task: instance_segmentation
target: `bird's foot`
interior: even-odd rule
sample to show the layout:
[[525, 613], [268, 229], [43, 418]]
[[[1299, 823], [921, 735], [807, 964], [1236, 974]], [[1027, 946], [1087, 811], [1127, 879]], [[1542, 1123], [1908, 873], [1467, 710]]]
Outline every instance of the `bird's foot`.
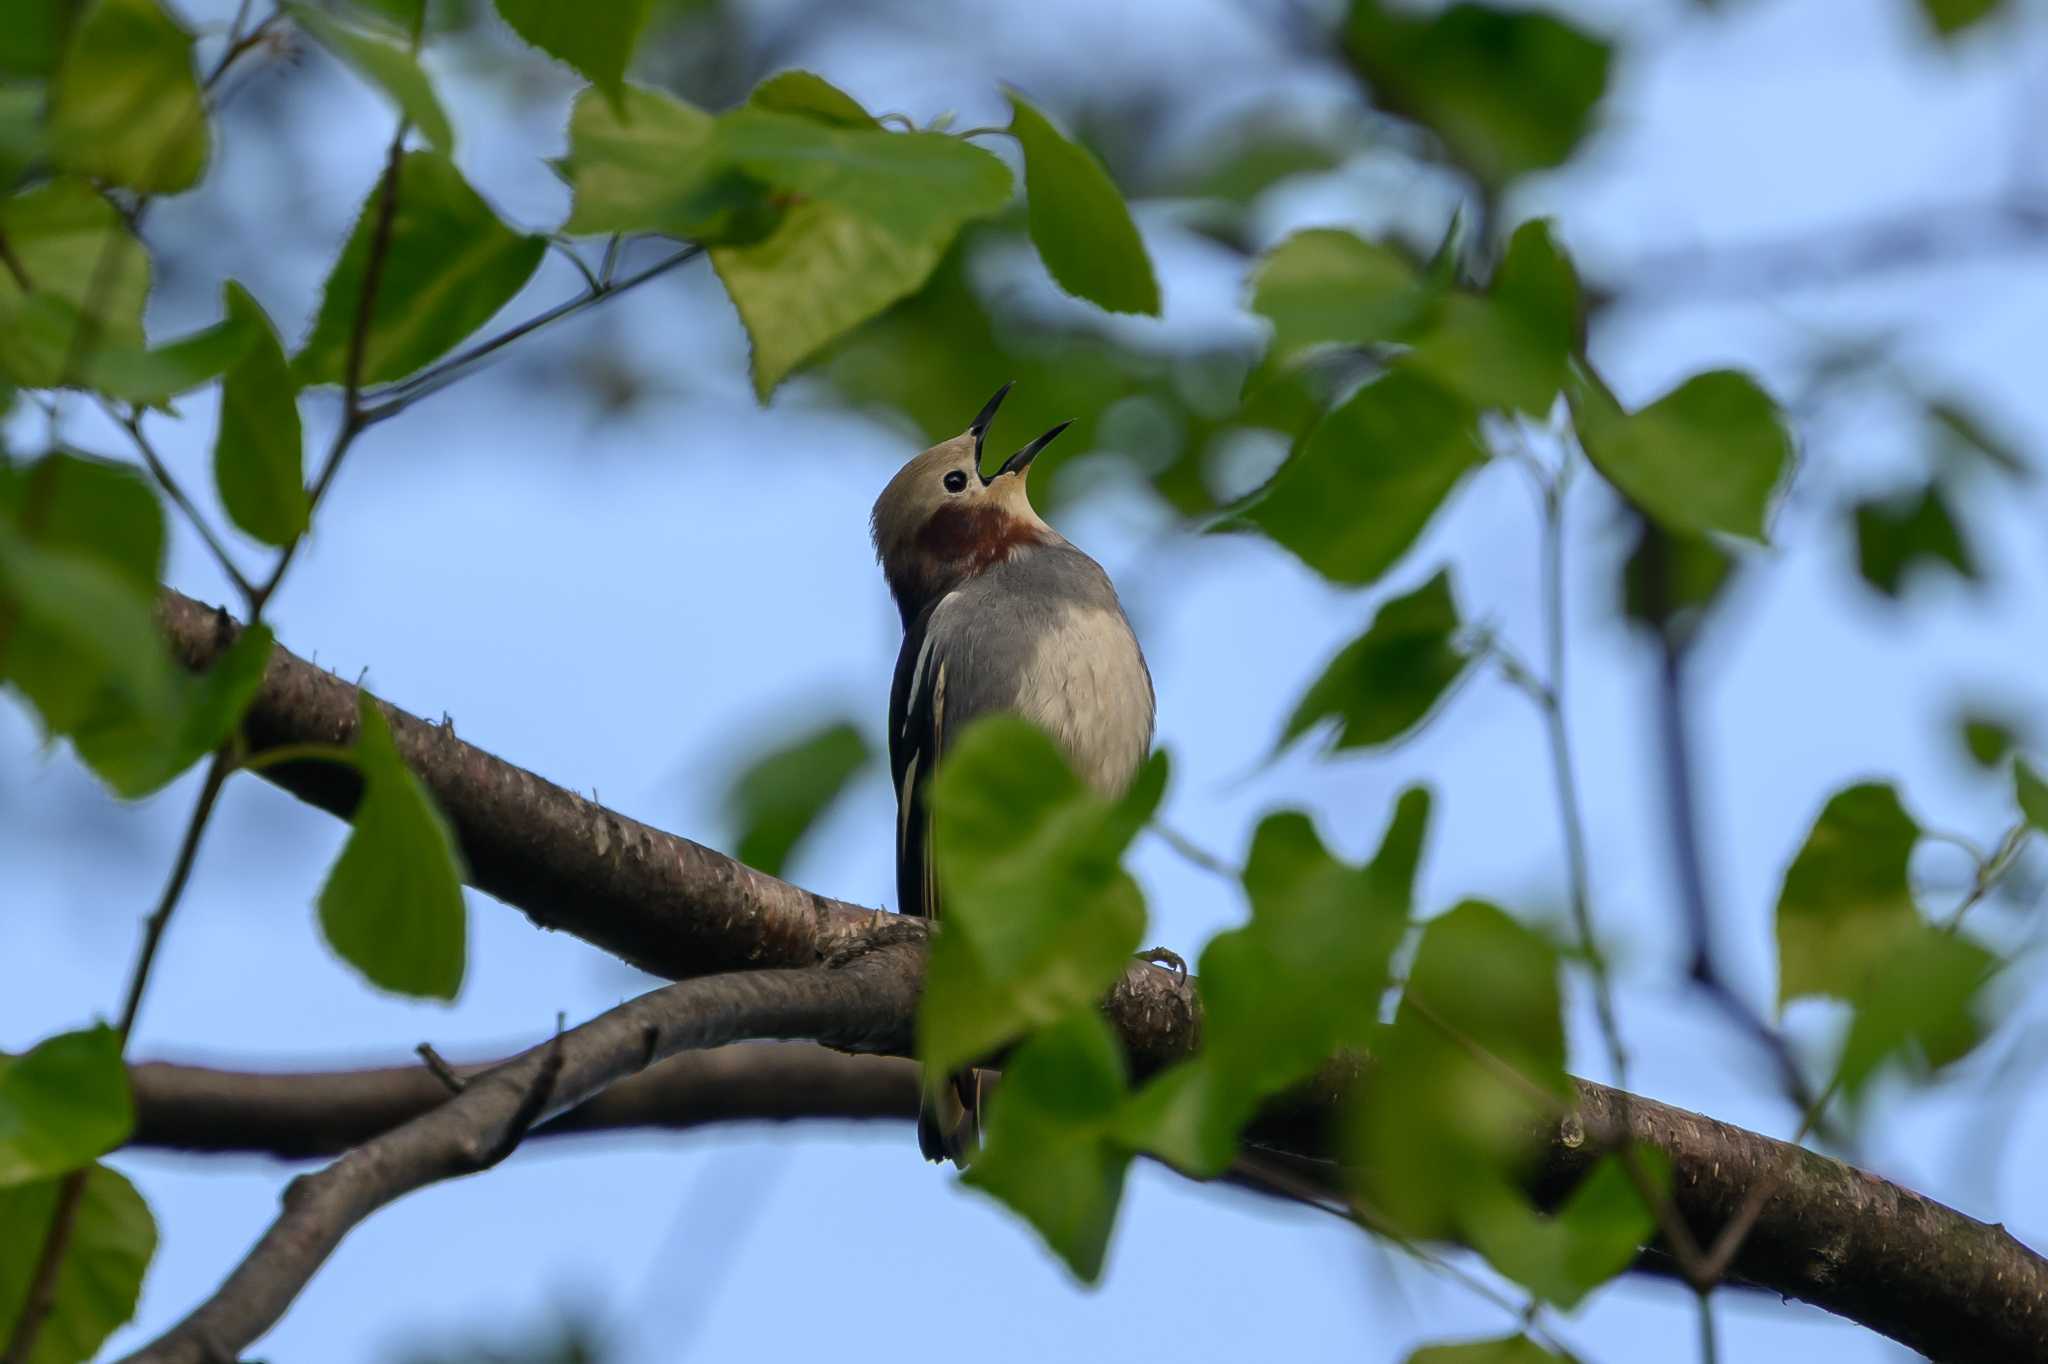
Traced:
[[1170, 949], [1163, 947], [1155, 947], [1136, 954], [1138, 960], [1157, 965], [1163, 965], [1175, 971], [1183, 982], [1188, 978], [1188, 968], [1184, 958]]

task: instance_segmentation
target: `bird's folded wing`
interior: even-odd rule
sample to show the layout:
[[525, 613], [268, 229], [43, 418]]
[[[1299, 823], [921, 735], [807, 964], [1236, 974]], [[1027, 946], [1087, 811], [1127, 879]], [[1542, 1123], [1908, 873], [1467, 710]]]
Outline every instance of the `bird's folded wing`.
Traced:
[[892, 687], [889, 727], [892, 772], [898, 803], [897, 840], [898, 911], [936, 920], [939, 910], [933, 859], [931, 822], [927, 797], [930, 779], [944, 748], [947, 664], [942, 646], [943, 634], [932, 627], [951, 597], [950, 593], [918, 617], [906, 632]]

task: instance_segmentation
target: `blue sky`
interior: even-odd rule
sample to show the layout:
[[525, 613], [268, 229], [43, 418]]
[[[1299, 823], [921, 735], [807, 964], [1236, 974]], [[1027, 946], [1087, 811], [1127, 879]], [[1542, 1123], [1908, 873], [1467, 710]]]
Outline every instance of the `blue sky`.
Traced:
[[[764, 412], [750, 398], [740, 328], [708, 272], [687, 268], [363, 439], [273, 611], [284, 643], [418, 713], [453, 716], [463, 737], [647, 821], [718, 844], [720, 776], [750, 740], [840, 710], [878, 734], [898, 628], [866, 541], [866, 508], [915, 439], [901, 424], [845, 413], [815, 379], [790, 383]], [[918, 1160], [910, 1131], [819, 1126], [553, 1143], [385, 1210], [353, 1234], [257, 1355], [300, 1362], [382, 1357], [426, 1341], [517, 1336], [566, 1311], [597, 1321], [632, 1362], [799, 1354], [896, 1360], [964, 1330], [990, 1362], [1068, 1353], [1398, 1361], [1416, 1342], [1507, 1328], [1504, 1314], [1327, 1219], [1136, 1169], [1102, 1287], [1078, 1289], [1017, 1220]], [[1467, 685], [1422, 736], [1386, 755], [1260, 764], [1293, 698], [1382, 597], [1453, 563], [1463, 606], [1535, 653], [1537, 519], [1526, 482], [1503, 466], [1475, 478], [1380, 589], [1339, 593], [1255, 538], [1189, 536], [1112, 468], [1057, 519], [1120, 583], [1159, 682], [1160, 739], [1176, 760], [1166, 817], [1206, 846], [1237, 859], [1260, 812], [1305, 805], [1341, 850], [1370, 848], [1399, 789], [1426, 780], [1440, 798], [1422, 885], [1430, 908], [1481, 894], [1534, 917], [1556, 917], [1563, 877], [1548, 767], [1533, 709], [1490, 675]], [[1922, 822], [1991, 838], [2007, 819], [2000, 790], [1964, 765], [1944, 720], [1961, 695], [2004, 696], [2043, 726], [2037, 677], [2048, 604], [2044, 495], [1979, 485], [1967, 500], [1989, 584], [1919, 583], [1901, 614], [1856, 585], [1834, 501], [1910, 477], [1921, 456], [1898, 403], [1876, 396], [1828, 408], [1801, 430], [1806, 484], [1781, 512], [1769, 564], [1715, 635], [1698, 732], [1712, 886], [1739, 987], [1761, 1004], [1774, 994], [1769, 913], [1783, 869], [1827, 794], [1864, 775], [1894, 777]], [[1718, 248], [1916, 208], [1981, 203], [2026, 173], [2024, 85], [2047, 57], [2040, 18], [1943, 50], [1924, 40], [1905, 1], [1753, 0], [1717, 11], [1615, 2], [1575, 11], [1631, 41], [1601, 133], [1572, 167], [1517, 192], [1511, 214], [1551, 213], [1590, 276], [1672, 248]], [[376, 995], [319, 942], [311, 902], [344, 828], [251, 778], [231, 782], [143, 1011], [136, 1055], [284, 1067], [398, 1060], [422, 1039], [464, 1058], [519, 1045], [651, 983], [592, 949], [473, 894], [471, 972], [452, 1009]], [[1682, 946], [1651, 765], [1650, 654], [1611, 615], [1614, 503], [1585, 479], [1571, 498], [1571, 697], [1594, 851], [1595, 914], [1620, 958], [1622, 1012], [1643, 1093], [1783, 1135], [1797, 1120], [1763, 1083], [1760, 1058], [1679, 985]], [[1264, 37], [1260, 4], [1181, 0], [1169, 7], [965, 5], [940, 20], [806, 28], [788, 53], [876, 107], [997, 119], [1005, 79], [1066, 114], [1093, 82], [1191, 86], [1177, 134], [1199, 150], [1204, 127], [1260, 97], [1337, 107], [1342, 84]], [[2048, 411], [2037, 375], [2042, 255], [2007, 252], [1836, 288], [1623, 307], [1595, 335], [1595, 359], [1637, 403], [1702, 367], [1739, 365], [1788, 396], [1816, 339], [1897, 332], [1914, 381], [1963, 393], [2035, 451]], [[118, 805], [0, 701], [0, 1044], [12, 1048], [110, 1009], [193, 794], [190, 779], [136, 808]], [[248, 280], [289, 336], [309, 318], [327, 261], [373, 174], [387, 112], [323, 62], [287, 79], [275, 129], [235, 122], [209, 189], [161, 207], [153, 225], [176, 250], [211, 234], [269, 243]], [[1883, 1103], [1865, 1159], [1874, 1169], [2048, 1245], [2044, 1176], [2018, 1156], [2048, 1140], [2048, 1103], [1965, 1072], [1947, 1093]], [[154, 1206], [164, 1238], [129, 1346], [207, 1294], [270, 1217], [287, 1170], [271, 1161], [120, 1155]], [[466, 172], [514, 222], [553, 226], [567, 199], [538, 156], [557, 153], [570, 80], [521, 84], [521, 101], [439, 60]], [[1442, 221], [1441, 186], [1371, 159], [1261, 204], [1259, 229]], [[872, 775], [806, 845], [795, 879], [856, 902], [891, 898], [888, 790]], [[1810, 1308], [1730, 1297], [1720, 1306], [1726, 1359], [1877, 1361], [1904, 1352]], [[1167, 287], [1159, 344], [1238, 320], [1238, 266], [1160, 217], [1145, 223]], [[1638, 1358], [1647, 1339], [1692, 1348], [1685, 1294], [1624, 1282], [1557, 1327], [1590, 1360]], [[1158, 940], [1188, 953], [1244, 911], [1229, 887], [1147, 841], [1135, 856]], [[558, 377], [604, 337], [629, 347], [663, 394], [608, 422]], [[158, 439], [199, 484], [213, 417], [203, 399]], [[162, 289], [151, 323], [159, 336], [211, 314], [213, 280]], [[190, 535], [177, 538], [170, 581], [211, 601], [229, 594]], [[572, 271], [551, 258], [514, 316], [574, 291]], [[1584, 1009], [1573, 1013], [1575, 1065], [1603, 1074]], [[90, 448], [118, 450], [117, 433], [79, 412], [68, 429]], [[1991, 1152], [1976, 1141], [1992, 1108], [2013, 1112], [2010, 1143]], [[1957, 866], [1930, 851], [1915, 870], [1953, 879]], [[1829, 1019], [1792, 1019], [1817, 1044]]]

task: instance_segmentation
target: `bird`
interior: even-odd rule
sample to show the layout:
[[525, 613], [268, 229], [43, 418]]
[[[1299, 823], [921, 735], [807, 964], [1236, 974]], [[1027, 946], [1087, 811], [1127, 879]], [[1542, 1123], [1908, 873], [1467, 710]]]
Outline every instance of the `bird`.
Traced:
[[[1156, 703], [1151, 673], [1108, 574], [1034, 512], [1026, 488], [1032, 461], [1072, 423], [1062, 422], [1016, 451], [989, 474], [982, 473], [986, 434], [1014, 381], [997, 391], [962, 433], [908, 459], [879, 495], [870, 518], [875, 551], [904, 628], [890, 695], [888, 733], [897, 811], [896, 864], [899, 911], [938, 923], [944, 916], [934, 870], [929, 785], [950, 741], [981, 715], [1016, 713], [1051, 735], [1080, 779], [1108, 798], [1124, 793], [1143, 764], [1153, 739]], [[928, 1161], [968, 1165], [979, 1147], [981, 1095], [974, 1070], [925, 1083], [917, 1128], [921, 1152]]]

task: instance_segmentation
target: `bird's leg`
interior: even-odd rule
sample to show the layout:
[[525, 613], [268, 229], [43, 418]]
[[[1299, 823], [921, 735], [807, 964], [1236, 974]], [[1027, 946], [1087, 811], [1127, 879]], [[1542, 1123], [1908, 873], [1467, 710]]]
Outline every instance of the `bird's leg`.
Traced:
[[1188, 968], [1186, 962], [1179, 954], [1165, 947], [1155, 947], [1135, 954], [1138, 960], [1157, 965], [1163, 965], [1175, 971], [1183, 982], [1188, 978]]

